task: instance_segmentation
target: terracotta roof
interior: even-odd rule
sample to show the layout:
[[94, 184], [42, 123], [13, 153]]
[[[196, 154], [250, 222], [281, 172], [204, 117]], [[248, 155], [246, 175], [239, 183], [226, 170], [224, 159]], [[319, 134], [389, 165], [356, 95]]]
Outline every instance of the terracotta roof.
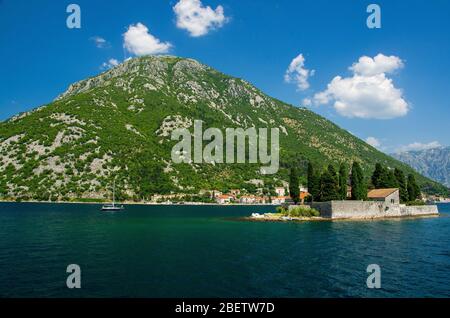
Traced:
[[389, 188], [387, 189], [375, 189], [368, 192], [368, 198], [384, 198], [399, 190], [398, 188]]
[[300, 199], [303, 199], [310, 195], [308, 192], [301, 192], [300, 195]]

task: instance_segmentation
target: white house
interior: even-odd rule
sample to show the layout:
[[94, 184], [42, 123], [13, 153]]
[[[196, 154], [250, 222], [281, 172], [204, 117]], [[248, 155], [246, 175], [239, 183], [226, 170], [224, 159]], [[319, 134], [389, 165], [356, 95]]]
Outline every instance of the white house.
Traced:
[[219, 204], [229, 204], [233, 198], [232, 196], [226, 195], [220, 195], [216, 197], [216, 202]]
[[257, 201], [255, 196], [242, 196], [240, 199], [240, 203], [247, 204], [253, 204], [257, 202], [255, 201]]
[[400, 202], [399, 193], [399, 189], [397, 188], [389, 188], [387, 189], [375, 189], [368, 192], [368, 199], [376, 201], [382, 201], [389, 205], [394, 204], [399, 204]]
[[271, 203], [272, 201], [272, 204], [276, 205], [280, 205], [285, 203], [286, 201], [286, 197], [284, 196], [276, 196], [278, 197], [273, 197]]
[[287, 194], [285, 192], [285, 188], [283, 187], [277, 187], [276, 186], [275, 191], [277, 195], [277, 196], [281, 197], [283, 197]]
[[222, 196], [222, 192], [221, 192], [217, 190], [214, 190], [210, 191], [212, 195], [214, 198], [218, 198], [218, 197]]

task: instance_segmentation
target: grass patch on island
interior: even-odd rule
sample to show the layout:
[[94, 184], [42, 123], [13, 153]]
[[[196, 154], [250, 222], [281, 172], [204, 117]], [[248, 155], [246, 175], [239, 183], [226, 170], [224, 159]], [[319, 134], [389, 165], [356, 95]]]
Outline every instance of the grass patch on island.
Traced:
[[290, 209], [283, 207], [278, 207], [276, 211], [278, 212], [276, 213], [283, 215], [283, 216], [296, 217], [319, 217], [320, 215], [319, 211], [316, 210], [307, 206], [296, 206]]

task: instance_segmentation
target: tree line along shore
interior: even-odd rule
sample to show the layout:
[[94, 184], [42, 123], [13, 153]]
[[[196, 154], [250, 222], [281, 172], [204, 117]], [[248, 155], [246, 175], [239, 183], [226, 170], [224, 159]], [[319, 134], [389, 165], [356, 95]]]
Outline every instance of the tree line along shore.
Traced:
[[[354, 161], [350, 169], [347, 164], [340, 164], [338, 171], [331, 163], [326, 169], [321, 171], [315, 168], [313, 164], [309, 161], [307, 175], [307, 188], [308, 194], [303, 201], [308, 202], [323, 202], [337, 200], [367, 200], [369, 190], [375, 189], [398, 188], [400, 195], [400, 203], [411, 205], [418, 205], [423, 204], [421, 191], [412, 173], [405, 176], [404, 172], [398, 168], [390, 169], [379, 163], [376, 164], [372, 176], [367, 180], [364, 176], [360, 164]], [[290, 173], [289, 192], [290, 196], [295, 204], [300, 203], [299, 176], [297, 168], [291, 168]]]

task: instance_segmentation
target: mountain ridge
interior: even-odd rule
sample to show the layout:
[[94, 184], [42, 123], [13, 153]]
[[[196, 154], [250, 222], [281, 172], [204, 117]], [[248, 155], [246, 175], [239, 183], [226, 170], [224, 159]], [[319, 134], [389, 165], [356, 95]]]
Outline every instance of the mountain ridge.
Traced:
[[450, 187], [450, 147], [436, 147], [436, 148], [414, 151], [401, 152], [392, 154], [393, 157], [407, 164], [423, 175], [428, 177], [449, 187]]

